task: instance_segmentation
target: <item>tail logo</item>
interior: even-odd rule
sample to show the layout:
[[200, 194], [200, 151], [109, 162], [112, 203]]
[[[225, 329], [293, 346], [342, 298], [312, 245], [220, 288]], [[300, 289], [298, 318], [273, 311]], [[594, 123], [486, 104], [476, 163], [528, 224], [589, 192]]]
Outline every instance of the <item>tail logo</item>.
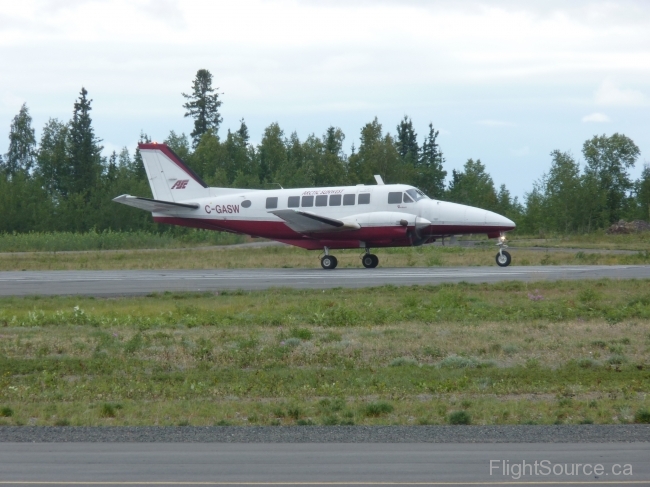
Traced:
[[172, 190], [175, 189], [185, 189], [189, 181], [190, 180], [177, 180], [171, 188]]

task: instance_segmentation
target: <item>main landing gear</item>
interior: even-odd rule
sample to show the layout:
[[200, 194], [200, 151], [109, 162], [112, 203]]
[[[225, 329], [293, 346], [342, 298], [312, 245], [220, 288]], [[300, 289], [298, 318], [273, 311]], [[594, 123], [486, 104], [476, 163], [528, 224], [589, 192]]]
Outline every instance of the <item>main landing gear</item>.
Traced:
[[335, 256], [329, 255], [329, 248], [324, 246], [324, 250], [325, 254], [321, 259], [321, 265], [324, 269], [328, 270], [332, 270], [335, 269], [338, 263], [338, 262]]
[[498, 266], [502, 267], [506, 267], [510, 265], [511, 261], [511, 256], [508, 251], [502, 250], [508, 247], [505, 242], [506, 242], [506, 237], [502, 234], [498, 240], [497, 246], [499, 247], [499, 251], [496, 256], [496, 262]]
[[[321, 259], [321, 265], [324, 269], [328, 270], [332, 270], [336, 268], [338, 263], [337, 258], [329, 254], [329, 247], [324, 247], [324, 255]], [[377, 256], [370, 253], [370, 249], [366, 247], [365, 253], [362, 257], [362, 263], [365, 268], [374, 268], [378, 266], [379, 260]]]
[[365, 268], [374, 268], [378, 266], [379, 260], [377, 256], [373, 254], [370, 253], [370, 249], [366, 247], [365, 252], [365, 253], [362, 257], [362, 263]]

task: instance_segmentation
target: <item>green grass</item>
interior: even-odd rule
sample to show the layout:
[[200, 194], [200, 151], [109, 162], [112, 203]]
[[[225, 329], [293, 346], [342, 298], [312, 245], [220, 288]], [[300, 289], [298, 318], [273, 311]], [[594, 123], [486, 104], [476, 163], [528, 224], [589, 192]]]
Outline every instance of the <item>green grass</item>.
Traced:
[[610, 235], [603, 230], [599, 230], [594, 232], [585, 234], [551, 235], [525, 235], [513, 234], [509, 240], [514, 245], [518, 247], [534, 246], [538, 247], [561, 248], [577, 248], [594, 249], [647, 251], [650, 247], [650, 232], [642, 232], [630, 234]]
[[165, 233], [154, 233], [142, 231], [122, 232], [105, 231], [101, 232], [92, 231], [85, 233], [55, 232], [33, 232], [21, 234], [13, 233], [0, 233], [0, 252], [48, 252], [104, 250], [145, 249], [156, 249], [186, 247], [218, 245], [225, 245], [245, 242], [245, 237], [227, 233], [199, 230], [191, 230], [175, 235], [171, 232]]
[[[184, 269], [277, 268], [320, 268], [319, 253], [298, 248], [281, 246], [259, 248], [197, 247], [190, 249], [136, 250], [97, 251], [62, 253], [0, 253], [0, 271], [37, 270]], [[380, 267], [422, 267], [495, 266], [496, 246], [491, 246], [473, 248], [428, 246], [412, 248], [397, 248], [375, 249], [380, 261]], [[612, 265], [650, 264], [650, 252], [646, 251], [629, 254], [600, 253], [594, 254], [555, 251], [547, 252], [512, 248], [513, 266], [548, 265], [576, 265], [589, 264]], [[361, 252], [357, 250], [336, 250], [339, 268], [359, 268]]]
[[0, 299], [0, 424], [75, 425], [198, 425], [418, 424], [627, 423], [648, 421], [650, 405], [645, 397], [650, 386], [650, 281], [599, 281], [594, 282], [470, 284], [354, 290], [329, 290], [210, 293], [168, 293], [138, 298], [105, 299], [40, 297]]

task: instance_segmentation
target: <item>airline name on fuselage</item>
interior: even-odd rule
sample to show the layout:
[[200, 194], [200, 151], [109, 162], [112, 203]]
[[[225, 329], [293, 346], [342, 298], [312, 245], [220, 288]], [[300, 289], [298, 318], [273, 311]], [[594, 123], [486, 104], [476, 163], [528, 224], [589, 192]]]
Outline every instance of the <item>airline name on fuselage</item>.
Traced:
[[213, 207], [206, 205], [205, 208], [206, 213], [210, 214], [213, 211], [218, 214], [229, 213], [227, 214], [239, 213], [240, 205], [229, 204], [227, 205], [218, 205], [218, 204]]
[[304, 191], [302, 194], [302, 196], [323, 195], [332, 194], [338, 194], [343, 193], [344, 189], [328, 189], [326, 190]]

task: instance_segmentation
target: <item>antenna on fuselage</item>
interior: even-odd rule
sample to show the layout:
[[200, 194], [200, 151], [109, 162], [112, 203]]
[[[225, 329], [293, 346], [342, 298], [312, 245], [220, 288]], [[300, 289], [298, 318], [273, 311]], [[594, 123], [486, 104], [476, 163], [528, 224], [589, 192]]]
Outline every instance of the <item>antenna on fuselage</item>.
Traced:
[[384, 183], [382, 177], [379, 175], [374, 175], [374, 177], [376, 181], [377, 185], [384, 185]]
[[267, 185], [276, 185], [281, 189], [285, 189], [278, 183], [272, 182], [268, 182], [264, 184]]

